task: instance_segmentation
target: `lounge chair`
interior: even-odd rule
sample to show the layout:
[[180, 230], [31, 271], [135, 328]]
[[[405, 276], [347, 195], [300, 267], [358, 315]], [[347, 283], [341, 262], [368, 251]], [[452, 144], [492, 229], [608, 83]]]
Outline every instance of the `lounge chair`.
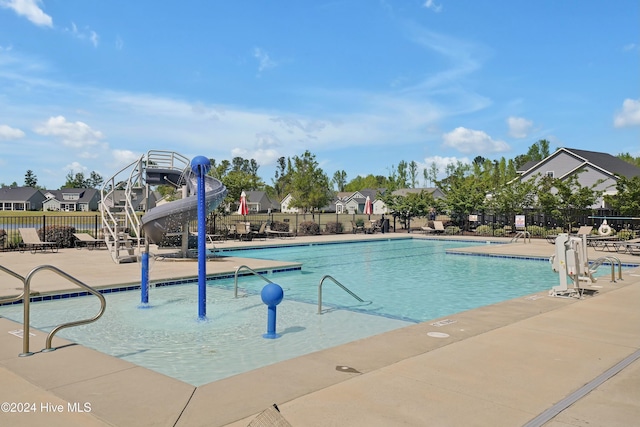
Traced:
[[246, 240], [246, 241], [250, 240], [252, 236], [251, 234], [250, 223], [248, 222], [239, 222], [237, 225], [236, 229], [237, 233], [237, 237], [239, 241]]
[[376, 232], [375, 223], [370, 221], [366, 222], [365, 220], [364, 230], [365, 234], [373, 234]]
[[429, 234], [434, 232], [435, 230], [434, 228], [430, 227], [427, 225], [423, 226], [421, 228], [424, 233], [425, 234]]
[[267, 237], [268, 236], [277, 237], [281, 238], [294, 237], [293, 233], [289, 231], [281, 231], [271, 230], [270, 225], [266, 225], [264, 230]]
[[266, 222], [263, 222], [260, 226], [259, 230], [257, 231], [251, 231], [250, 233], [253, 240], [253, 238], [257, 238], [266, 239]]
[[48, 247], [54, 252], [58, 252], [58, 246], [57, 242], [43, 242], [38, 235], [36, 228], [20, 228], [18, 229], [22, 239], [24, 247], [29, 248], [30, 251], [35, 254], [39, 248], [41, 250], [44, 252]]
[[96, 248], [105, 241], [98, 239], [94, 238], [94, 237], [87, 233], [72, 233], [76, 239], [74, 242], [74, 244], [77, 249], [81, 249], [83, 246], [88, 248], [90, 251]]
[[634, 255], [640, 255], [640, 238], [635, 238], [637, 239], [633, 239], [625, 241], [618, 241], [613, 243], [613, 247], [615, 248], [616, 252], [622, 253], [626, 253]]
[[357, 225], [355, 221], [351, 221], [352, 229], [353, 234], [357, 234], [359, 232], [365, 232], [364, 225], [360, 226]]
[[445, 231], [446, 231], [442, 221], [433, 221], [434, 228], [434, 232], [439, 233], [445, 233]]

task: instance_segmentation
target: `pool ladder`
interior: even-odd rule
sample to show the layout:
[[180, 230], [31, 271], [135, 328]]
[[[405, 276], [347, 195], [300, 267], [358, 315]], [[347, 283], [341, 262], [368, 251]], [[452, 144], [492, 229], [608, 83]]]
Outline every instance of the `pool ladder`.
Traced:
[[330, 275], [324, 275], [320, 281], [318, 287], [318, 310], [317, 314], [322, 314], [322, 286], [325, 279], [329, 279], [345, 291], [350, 295], [360, 302], [366, 302], [345, 286]]
[[590, 266], [589, 265], [589, 270], [590, 274], [594, 273], [597, 269], [599, 267], [607, 262], [611, 264], [611, 278], [610, 282], [614, 283], [616, 282], [615, 271], [615, 267], [617, 263], [618, 269], [618, 280], [623, 280], [622, 275], [622, 264], [619, 258], [614, 256], [608, 255], [599, 258], [592, 262]]
[[[360, 302], [366, 302], [345, 286], [330, 275], [324, 275], [320, 281], [318, 287], [318, 314], [322, 314], [322, 286], [325, 279], [329, 279], [345, 291], [350, 295]], [[265, 277], [249, 267], [245, 265], [237, 266], [234, 276], [234, 298], [238, 298], [238, 280], [239, 272], [243, 269], [247, 270], [254, 275], [261, 278], [268, 283], [274, 283]]]
[[262, 279], [268, 283], [274, 283], [259, 273], [249, 267], [245, 265], [242, 265], [237, 267], [234, 275], [234, 298], [238, 298], [238, 277], [240, 270], [244, 269], [247, 270], [254, 275], [261, 278]]
[[33, 276], [40, 271], [47, 270], [51, 271], [61, 276], [99, 298], [101, 305], [99, 312], [93, 318], [64, 323], [59, 325], [52, 329], [47, 336], [45, 348], [43, 352], [56, 350], [52, 346], [52, 340], [55, 334], [59, 331], [66, 328], [92, 323], [99, 319], [103, 314], [106, 308], [106, 301], [103, 295], [96, 290], [63, 271], [51, 265], [42, 265], [35, 268], [24, 277], [0, 265], [0, 270], [22, 281], [23, 285], [23, 290], [20, 295], [3, 299], [0, 299], [0, 303], [8, 303], [23, 300], [23, 352], [19, 354], [20, 357], [29, 356], [34, 354], [29, 350], [30, 326], [30, 287]]

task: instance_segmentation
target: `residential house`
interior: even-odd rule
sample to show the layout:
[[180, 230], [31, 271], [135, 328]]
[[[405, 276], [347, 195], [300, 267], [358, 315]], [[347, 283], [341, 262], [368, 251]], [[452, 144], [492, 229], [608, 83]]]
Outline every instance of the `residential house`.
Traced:
[[100, 191], [90, 188], [68, 188], [60, 190], [44, 190], [45, 200], [42, 204], [42, 210], [47, 211], [85, 212], [92, 211], [97, 211], [100, 199]]
[[[290, 213], [288, 214], [297, 213], [303, 213], [302, 209], [296, 208], [290, 206], [293, 197], [289, 192], [282, 200], [280, 204], [280, 211], [283, 213]], [[334, 199], [325, 206], [317, 210], [326, 213], [332, 212], [336, 212], [336, 205], [337, 199]]]
[[9, 211], [30, 211], [41, 210], [45, 195], [38, 189], [30, 187], [0, 187], [0, 210]]
[[278, 211], [280, 209], [280, 205], [274, 202], [270, 199], [265, 191], [246, 191], [247, 205], [249, 213], [262, 213]]
[[[620, 176], [631, 178], [640, 175], [640, 168], [633, 165], [615, 156], [605, 153], [567, 148], [560, 148], [552, 154], [539, 162], [530, 162], [521, 167], [518, 172], [521, 180], [537, 179], [541, 176], [548, 176], [564, 180], [578, 173], [578, 181], [582, 187], [590, 187], [595, 185], [595, 190], [602, 191], [606, 194], [616, 194], [616, 184]], [[591, 208], [598, 209], [606, 208], [602, 197]]]

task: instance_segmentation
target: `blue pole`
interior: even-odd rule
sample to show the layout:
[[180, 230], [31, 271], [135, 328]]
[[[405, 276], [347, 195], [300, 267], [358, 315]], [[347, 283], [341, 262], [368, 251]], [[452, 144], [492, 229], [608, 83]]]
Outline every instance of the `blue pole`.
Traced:
[[199, 304], [198, 313], [199, 320], [206, 320], [206, 226], [206, 213], [205, 190], [205, 176], [211, 168], [210, 160], [203, 156], [198, 156], [192, 159], [191, 165], [192, 171], [197, 175], [197, 202], [198, 234], [198, 300]]
[[148, 304], [149, 277], [149, 256], [148, 252], [144, 252], [141, 259], [142, 263], [142, 267], [141, 290], [141, 304]]

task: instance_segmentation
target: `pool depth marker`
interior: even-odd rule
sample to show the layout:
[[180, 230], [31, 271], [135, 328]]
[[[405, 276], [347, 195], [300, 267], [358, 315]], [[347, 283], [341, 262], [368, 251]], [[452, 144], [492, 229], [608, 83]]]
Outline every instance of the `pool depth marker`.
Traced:
[[198, 240], [198, 316], [199, 320], [206, 320], [206, 225], [205, 181], [205, 175], [209, 172], [211, 165], [210, 160], [203, 156], [197, 156], [191, 160], [191, 168], [197, 177], [197, 196]]

